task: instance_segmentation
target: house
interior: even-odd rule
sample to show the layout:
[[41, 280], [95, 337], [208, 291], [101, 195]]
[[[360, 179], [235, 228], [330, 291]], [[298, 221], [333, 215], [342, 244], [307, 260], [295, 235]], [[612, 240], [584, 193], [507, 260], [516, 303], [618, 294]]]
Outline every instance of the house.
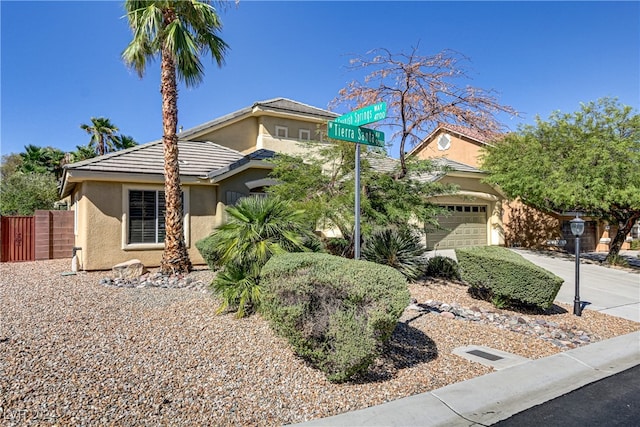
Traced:
[[[561, 214], [549, 215], [515, 201], [504, 200], [496, 205], [498, 220], [494, 220], [493, 224], [496, 228], [492, 231], [498, 233], [506, 246], [512, 246], [555, 248], [554, 242], [559, 242], [569, 253], [574, 251], [575, 239], [571, 234], [569, 221], [575, 217]], [[459, 162], [474, 168], [479, 168], [479, 157], [483, 148], [489, 145], [489, 141], [499, 135], [486, 134], [470, 128], [448, 124], [441, 124], [407, 155], [421, 159], [438, 159], [449, 162]], [[585, 217], [585, 231], [581, 239], [581, 247], [583, 251], [608, 251], [613, 230], [604, 222], [596, 218]], [[466, 218], [457, 213], [449, 218], [442, 218], [442, 224], [450, 229], [449, 235], [461, 234], [460, 228], [466, 229]], [[629, 248], [629, 243], [625, 243], [624, 249]]]
[[[208, 235], [225, 221], [225, 207], [234, 204], [240, 197], [263, 193], [265, 188], [275, 182], [268, 177], [273, 165], [267, 160], [276, 153], [306, 154], [310, 152], [309, 144], [320, 147], [329, 142], [325, 138], [327, 122], [337, 117], [336, 113], [284, 98], [278, 98], [260, 102], [179, 133], [179, 163], [183, 195], [185, 240], [192, 264], [205, 264], [194, 243]], [[150, 267], [159, 265], [164, 245], [164, 186], [162, 141], [156, 141], [65, 166], [60, 196], [69, 199], [74, 215], [74, 235], [81, 268], [87, 270], [106, 270], [118, 263], [135, 258]], [[422, 176], [421, 179], [457, 184], [461, 190], [457, 194], [437, 197], [437, 203], [445, 206], [452, 214], [440, 218], [446, 230], [435, 230], [426, 237], [428, 249], [490, 244], [502, 244], [500, 207], [503, 196], [499, 190], [481, 182], [486, 174], [464, 159], [440, 159], [447, 172]], [[383, 156], [378, 161], [372, 160], [372, 166], [384, 171], [397, 164], [396, 160]]]
[[[277, 152], [296, 154], [304, 151], [300, 143], [324, 144], [317, 131], [326, 128], [326, 123], [339, 115], [334, 113], [284, 98], [278, 98], [257, 103], [191, 129], [179, 133], [179, 162], [183, 194], [185, 239], [189, 255], [194, 264], [205, 264], [194, 243], [207, 235], [224, 222], [224, 207], [234, 203], [241, 197], [263, 192], [265, 187], [274, 183], [267, 177], [273, 165], [265, 160]], [[162, 141], [156, 141], [66, 166], [62, 179], [61, 196], [70, 200], [74, 216], [75, 245], [82, 270], [108, 270], [115, 264], [134, 258], [138, 259], [148, 266], [159, 266], [164, 244], [164, 186]]]

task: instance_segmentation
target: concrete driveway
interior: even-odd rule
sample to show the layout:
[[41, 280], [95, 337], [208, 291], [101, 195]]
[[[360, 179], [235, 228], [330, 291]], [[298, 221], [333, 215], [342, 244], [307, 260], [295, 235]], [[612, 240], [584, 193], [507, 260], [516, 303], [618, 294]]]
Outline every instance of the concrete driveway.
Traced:
[[[634, 321], [640, 322], [640, 272], [629, 272], [601, 266], [596, 264], [582, 263], [580, 267], [580, 300], [586, 304], [585, 310], [594, 310]], [[564, 255], [549, 255], [528, 250], [512, 249], [526, 259], [564, 279], [564, 282], [556, 298], [558, 302], [573, 305], [575, 293], [575, 260]], [[456, 259], [454, 250], [440, 250], [435, 253], [431, 251], [427, 256], [441, 255]]]
[[[619, 317], [640, 322], [640, 274], [601, 266], [596, 264], [582, 263], [580, 267], [580, 301], [588, 303], [584, 309], [598, 311]], [[525, 250], [514, 250], [526, 259], [564, 279], [564, 282], [556, 298], [557, 301], [568, 304], [573, 304], [575, 293], [575, 259], [569, 259], [564, 256], [551, 256]]]

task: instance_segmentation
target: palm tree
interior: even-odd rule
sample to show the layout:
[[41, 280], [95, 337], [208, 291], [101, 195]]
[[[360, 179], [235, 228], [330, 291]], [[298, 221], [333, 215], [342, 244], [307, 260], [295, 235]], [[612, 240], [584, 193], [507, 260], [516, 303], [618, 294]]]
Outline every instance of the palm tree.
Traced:
[[254, 310], [260, 305], [261, 293], [259, 282], [260, 270], [273, 255], [289, 252], [319, 251], [320, 244], [313, 232], [304, 210], [294, 209], [293, 202], [272, 197], [259, 197], [253, 196], [240, 199], [236, 206], [226, 207], [228, 221], [219, 227], [208, 237], [195, 244], [212, 269], [221, 268], [213, 283], [213, 291], [222, 298], [222, 303], [218, 309], [219, 313], [229, 308], [237, 309], [237, 317], [243, 317], [246, 313]]
[[119, 130], [116, 126], [112, 124], [108, 118], [100, 117], [91, 117], [91, 125], [81, 124], [80, 128], [84, 130], [91, 135], [91, 139], [88, 145], [95, 148], [98, 155], [103, 155], [108, 152], [115, 150], [116, 144], [116, 134]]
[[120, 135], [116, 136], [115, 148], [118, 150], [121, 150], [133, 147], [137, 145], [138, 145], [134, 138], [130, 136], [120, 134]]
[[161, 56], [161, 86], [163, 125], [163, 139], [166, 213], [165, 220], [165, 245], [161, 263], [161, 270], [165, 273], [190, 271], [191, 264], [186, 248], [183, 231], [182, 204], [178, 158], [178, 148], [177, 125], [178, 121], [177, 98], [177, 78], [183, 81], [187, 87], [195, 86], [203, 80], [204, 69], [199, 57], [202, 54], [210, 53], [220, 67], [223, 62], [224, 54], [228, 46], [216, 33], [223, 27], [217, 13], [210, 1], [157, 0], [153, 1], [135, 0], [126, 0], [125, 5], [128, 21], [133, 33], [133, 39], [124, 51], [122, 56], [126, 64], [135, 69], [141, 78], [144, 74], [148, 60]]

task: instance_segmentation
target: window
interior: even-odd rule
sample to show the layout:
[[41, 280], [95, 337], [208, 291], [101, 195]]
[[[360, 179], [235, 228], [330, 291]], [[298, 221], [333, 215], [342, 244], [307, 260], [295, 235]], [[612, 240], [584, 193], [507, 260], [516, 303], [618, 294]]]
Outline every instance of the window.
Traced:
[[[163, 249], [165, 234], [165, 202], [164, 187], [160, 185], [132, 185], [124, 184], [122, 194], [122, 210], [123, 214], [121, 236], [122, 250], [131, 250]], [[190, 214], [189, 210], [190, 196], [190, 188], [186, 186], [182, 188], [183, 228], [185, 242], [188, 248], [190, 244]]]
[[281, 138], [288, 138], [288, 128], [284, 126], [280, 126], [276, 125], [275, 128], [276, 133], [276, 137]]
[[309, 141], [311, 138], [311, 134], [310, 130], [306, 129], [300, 129], [299, 132], [299, 139], [302, 140]]
[[129, 201], [128, 244], [145, 243], [160, 243], [164, 241], [165, 233], [165, 202], [164, 191], [142, 190], [129, 190]]
[[451, 140], [450, 135], [446, 134], [442, 134], [438, 139], [437, 145], [439, 150], [442, 151], [449, 149], [451, 145]]

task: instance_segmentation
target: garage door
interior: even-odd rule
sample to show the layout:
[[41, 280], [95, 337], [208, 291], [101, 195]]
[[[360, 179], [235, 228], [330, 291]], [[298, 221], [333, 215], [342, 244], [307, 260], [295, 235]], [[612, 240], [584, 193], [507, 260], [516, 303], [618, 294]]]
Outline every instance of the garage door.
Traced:
[[450, 215], [438, 217], [439, 223], [444, 229], [427, 234], [427, 247], [430, 251], [435, 248], [440, 249], [452, 249], [471, 246], [482, 246], [487, 245], [487, 219], [486, 206], [482, 205], [449, 205], [445, 207], [449, 210]]

